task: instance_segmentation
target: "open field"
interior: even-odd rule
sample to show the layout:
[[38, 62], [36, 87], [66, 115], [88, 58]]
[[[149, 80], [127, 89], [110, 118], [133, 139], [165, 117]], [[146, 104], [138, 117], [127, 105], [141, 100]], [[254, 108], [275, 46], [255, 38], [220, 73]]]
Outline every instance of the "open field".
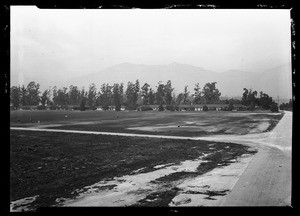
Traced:
[[[85, 112], [75, 111], [12, 111], [11, 116], [11, 127], [39, 129], [48, 129], [53, 128], [67, 130], [63, 133], [59, 132], [50, 132], [15, 130], [10, 130], [11, 198], [11, 211], [32, 210], [45, 206], [184, 206], [221, 205], [233, 189], [238, 180], [247, 168], [251, 167], [253, 155], [259, 155], [261, 165], [267, 157], [269, 146], [282, 145], [280, 138], [286, 129], [290, 130], [290, 120], [285, 119], [285, 126], [281, 124], [281, 129], [273, 133], [273, 129], [284, 115], [283, 113], [249, 112], [141, 112], [89, 111]], [[287, 171], [274, 176], [274, 182], [279, 178], [287, 179], [290, 175]], [[90, 134], [85, 134], [84, 131], [113, 132], [112, 135]], [[113, 133], [138, 134], [142, 136], [118, 136]], [[267, 176], [260, 174], [260, 181], [262, 186], [268, 182], [264, 180]], [[142, 137], [143, 134], [157, 135], [156, 138]], [[268, 171], [275, 169], [273, 162], [268, 165]], [[277, 182], [279, 188], [287, 188], [289, 184], [284, 187]], [[158, 138], [166, 135], [174, 138]], [[289, 144], [281, 149], [290, 149]], [[284, 195], [288, 193], [288, 189], [284, 189]], [[277, 162], [282, 166], [283, 159]], [[278, 155], [282, 152], [271, 151]], [[290, 160], [284, 156], [285, 162]], [[274, 162], [279, 158], [275, 157]]]
[[[202, 156], [202, 160], [207, 162], [203, 164], [197, 163], [195, 170], [183, 170], [175, 174], [163, 172], [163, 176], [153, 179], [152, 185], [162, 185], [166, 183], [197, 176], [207, 172], [217, 167], [222, 167], [234, 162], [236, 158], [244, 154], [252, 154], [256, 152], [247, 147], [234, 144], [225, 144], [212, 142], [202, 141], [175, 140], [113, 136], [51, 133], [46, 133], [22, 131], [11, 131], [10, 175], [11, 183], [11, 201], [19, 200], [25, 198], [38, 197], [31, 203], [22, 207], [27, 209], [35, 209], [42, 206], [60, 205], [59, 199], [75, 198], [77, 194], [76, 190], [96, 183], [100, 181], [106, 181], [126, 175], [141, 173], [147, 173], [173, 165], [177, 165], [184, 161], [192, 161], [197, 159]], [[167, 206], [166, 194], [161, 194], [161, 200], [154, 203], [142, 201], [137, 205], [144, 205]], [[98, 191], [111, 189], [117, 186], [118, 182], [97, 188]], [[167, 195], [167, 200], [172, 199], [176, 195], [175, 191], [174, 193]], [[22, 206], [16, 202], [12, 210], [16, 210]], [[149, 196], [156, 191], [149, 191], [147, 196]]]
[[108, 132], [125, 133], [152, 134], [176, 136], [201, 136], [223, 134], [242, 134], [266, 132], [272, 130], [282, 117], [282, 113], [250, 112], [225, 112], [220, 111], [202, 112], [158, 112], [154, 111], [143, 112], [131, 111], [127, 112], [103, 111], [89, 111], [85, 112], [75, 111], [13, 111], [11, 114], [11, 126], [24, 127], [50, 128], [59, 129]]

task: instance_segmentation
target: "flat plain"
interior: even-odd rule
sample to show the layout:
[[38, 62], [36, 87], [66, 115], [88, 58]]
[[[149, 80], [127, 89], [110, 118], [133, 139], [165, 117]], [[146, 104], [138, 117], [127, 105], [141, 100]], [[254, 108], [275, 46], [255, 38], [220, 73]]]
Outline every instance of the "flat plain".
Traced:
[[[248, 146], [227, 142], [219, 142], [199, 140], [137, 137], [128, 137], [116, 135], [99, 135], [67, 133], [15, 130], [10, 131], [10, 151], [11, 211], [35, 210], [40, 207], [63, 206], [80, 197], [91, 193], [89, 186], [102, 182], [113, 182], [92, 187], [94, 193], [107, 193], [118, 189], [125, 180], [115, 181], [125, 176], [134, 176], [153, 173], [152, 177], [144, 185], [151, 187], [147, 189], [136, 188], [132, 191], [126, 192], [114, 202], [110, 199], [97, 202], [97, 206], [106, 206], [105, 202], [112, 203], [117, 206], [168, 206], [180, 191], [177, 186], [183, 181], [201, 176], [217, 168], [222, 168], [236, 163], [241, 157], [254, 155], [257, 150]], [[145, 134], [199, 137], [212, 137], [216, 135], [240, 135], [261, 133], [271, 131], [282, 118], [283, 113], [254, 112], [222, 112], [218, 111], [202, 112], [161, 112], [149, 111], [145, 112], [129, 111], [115, 112], [111, 111], [11, 111], [11, 128], [15, 127], [71, 130]], [[230, 190], [217, 191], [212, 189], [200, 193], [206, 194], [206, 200], [213, 200], [215, 196], [219, 197], [227, 195]], [[179, 167], [188, 162], [195, 164], [183, 169]], [[135, 193], [134, 199], [129, 200], [123, 197], [129, 197]], [[162, 173], [154, 175], [159, 169]], [[88, 202], [82, 205], [87, 205], [93, 202]]]

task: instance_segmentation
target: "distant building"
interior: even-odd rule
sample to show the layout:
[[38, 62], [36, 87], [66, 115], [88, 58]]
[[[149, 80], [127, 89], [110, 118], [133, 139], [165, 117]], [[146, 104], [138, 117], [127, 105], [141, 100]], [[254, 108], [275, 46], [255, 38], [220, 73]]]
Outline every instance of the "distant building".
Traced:
[[[229, 104], [195, 104], [191, 105], [178, 105], [177, 108], [178, 111], [203, 111], [203, 106], [207, 106], [209, 111], [215, 110], [218, 111], [228, 111]], [[233, 104], [234, 110], [240, 111], [247, 110], [247, 106], [245, 106], [241, 104], [235, 104], [234, 106]], [[154, 110], [158, 111], [158, 109], [159, 105], [146, 105], [148, 106]], [[140, 110], [139, 107], [138, 110]]]

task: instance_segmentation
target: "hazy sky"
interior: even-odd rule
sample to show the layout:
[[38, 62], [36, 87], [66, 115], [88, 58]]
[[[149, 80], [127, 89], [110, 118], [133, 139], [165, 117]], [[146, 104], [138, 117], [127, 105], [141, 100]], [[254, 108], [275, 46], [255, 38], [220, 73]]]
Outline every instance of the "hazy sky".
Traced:
[[290, 10], [284, 9], [222, 10], [218, 9], [192, 10], [145, 9], [113, 10], [104, 9], [94, 10], [66, 10], [40, 9], [29, 6], [11, 6], [11, 77], [12, 83], [17, 82], [22, 83], [23, 76], [37, 77], [42, 76], [46, 79], [64, 79], [89, 73], [93, 73], [113, 65], [125, 62], [141, 64], [168, 64], [175, 62], [193, 65], [220, 72], [232, 69], [236, 69], [256, 72], [265, 70], [289, 62], [291, 58], [290, 25]]

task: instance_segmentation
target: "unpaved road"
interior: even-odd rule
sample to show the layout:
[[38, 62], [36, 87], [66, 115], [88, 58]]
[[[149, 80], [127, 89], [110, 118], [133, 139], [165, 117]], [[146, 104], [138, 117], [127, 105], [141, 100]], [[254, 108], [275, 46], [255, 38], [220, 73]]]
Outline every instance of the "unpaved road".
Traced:
[[[135, 136], [182, 139], [205, 140], [236, 143], [250, 146], [258, 150], [258, 153], [249, 160], [244, 161], [243, 166], [237, 167], [224, 167], [223, 171], [219, 170], [211, 172], [207, 176], [203, 176], [198, 179], [192, 179], [191, 182], [185, 182], [181, 183], [183, 189], [192, 186], [196, 182], [197, 185], [207, 178], [211, 188], [217, 187], [219, 191], [226, 189], [230, 190], [229, 193], [214, 201], [208, 202], [209, 200], [198, 194], [185, 195], [181, 194], [172, 201], [178, 206], [187, 205], [191, 206], [210, 205], [233, 206], [291, 206], [291, 157], [292, 135], [292, 112], [285, 112], [284, 116], [272, 132], [256, 134], [240, 135], [242, 136], [232, 135], [225, 135], [202, 137], [179, 137], [152, 135], [115, 133], [84, 131], [77, 131], [36, 128], [10, 128], [17, 130], [27, 130], [65, 132], [96, 134]], [[235, 168], [237, 171], [233, 177], [227, 179], [223, 182], [220, 182], [220, 176], [230, 176], [227, 174], [232, 172]], [[184, 203], [185, 200], [189, 200], [189, 203]], [[97, 206], [102, 204], [98, 202]]]
[[206, 140], [238, 143], [251, 146], [256, 148], [258, 152], [254, 157], [229, 194], [224, 200], [221, 205], [224, 206], [291, 206], [291, 168], [292, 162], [291, 158], [292, 142], [292, 112], [286, 111], [284, 116], [274, 129], [270, 132], [261, 134], [250, 134], [242, 136], [217, 136], [203, 138]]
[[291, 206], [291, 157], [292, 135], [292, 112], [286, 112], [282, 120], [281, 120], [268, 137], [261, 139], [262, 143], [268, 143], [273, 145], [259, 145], [259, 152], [254, 157], [248, 167], [240, 178], [231, 192], [226, 198], [222, 205], [227, 206]]

